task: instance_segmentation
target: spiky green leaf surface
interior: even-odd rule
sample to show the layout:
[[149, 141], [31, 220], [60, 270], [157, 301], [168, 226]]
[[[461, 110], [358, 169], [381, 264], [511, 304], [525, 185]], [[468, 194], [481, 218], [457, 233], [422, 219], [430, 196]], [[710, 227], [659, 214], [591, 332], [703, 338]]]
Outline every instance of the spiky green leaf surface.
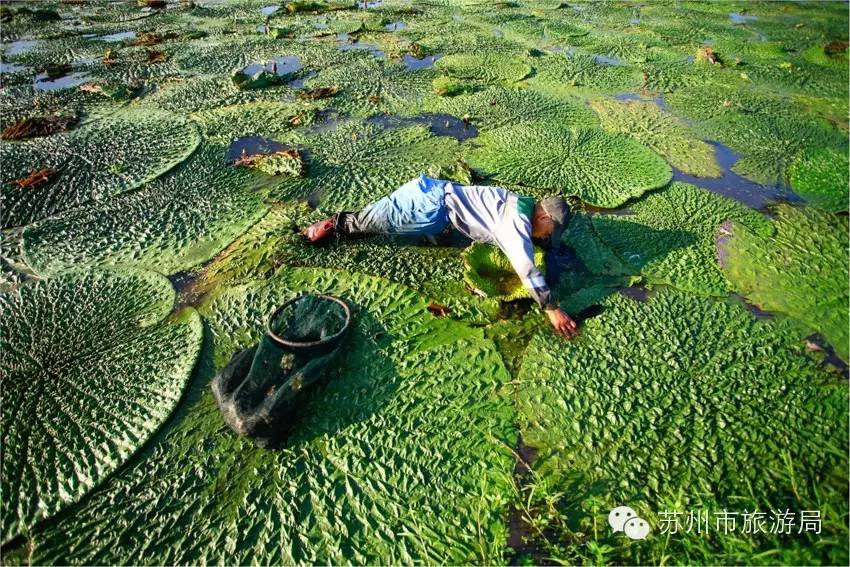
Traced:
[[431, 81], [436, 75], [433, 71], [427, 70], [412, 72], [402, 64], [379, 60], [364, 49], [343, 53], [340, 63], [322, 70], [317, 76], [308, 80], [304, 85], [308, 88], [336, 87], [342, 91], [333, 99], [333, 106], [343, 112], [356, 116], [369, 116], [385, 112], [396, 112], [409, 108], [418, 109], [421, 100], [431, 89]]
[[600, 117], [602, 127], [608, 131], [628, 134], [662, 156], [674, 167], [688, 174], [700, 177], [720, 177], [721, 171], [714, 157], [714, 149], [695, 135], [686, 124], [665, 113], [651, 102], [628, 101], [622, 102], [600, 99], [592, 102], [592, 107]]
[[507, 83], [514, 83], [527, 77], [531, 71], [531, 66], [526, 62], [518, 58], [497, 54], [485, 54], [481, 55], [467, 54], [455, 54], [445, 56], [437, 61], [436, 66], [442, 73], [449, 76], [462, 79], [475, 79], [494, 84]]
[[262, 277], [268, 277], [284, 266], [315, 266], [378, 276], [409, 287], [448, 308], [450, 316], [480, 323], [486, 322], [496, 317], [498, 305], [494, 300], [483, 300], [471, 295], [463, 282], [464, 269], [460, 248], [429, 245], [418, 240], [400, 241], [387, 237], [378, 237], [360, 240], [332, 242], [318, 247], [306, 243], [297, 231], [323, 217], [317, 212], [310, 212], [306, 204], [292, 206], [278, 206], [271, 209], [264, 217], [202, 269], [196, 281], [186, 292], [189, 297], [197, 298], [223, 285], [231, 285]]
[[138, 190], [115, 198], [104, 204], [87, 206], [32, 225], [25, 230], [23, 247], [27, 263], [39, 273], [46, 274], [81, 265], [134, 265], [169, 274], [187, 269], [212, 257], [260, 218], [267, 209], [258, 190], [263, 181], [247, 169], [225, 165], [226, 149], [222, 146], [204, 145], [193, 157], [172, 173]]
[[434, 165], [452, 162], [459, 146], [453, 138], [433, 136], [424, 126], [411, 126], [385, 130], [373, 122], [339, 122], [333, 129], [318, 131], [304, 140], [311, 153], [307, 165], [308, 177], [284, 183], [280, 189], [281, 195], [289, 199], [305, 198], [317, 192], [320, 196], [322, 208], [328, 210], [354, 210], [390, 193], [402, 184]]
[[[498, 298], [508, 301], [530, 296], [516, 273], [506, 255], [496, 246], [475, 242], [464, 251], [463, 256], [465, 269], [464, 279], [474, 292], [486, 297]], [[541, 272], [545, 272], [544, 254], [541, 248], [535, 247], [534, 262]]]
[[846, 211], [848, 207], [848, 189], [850, 185], [848, 155], [846, 151], [837, 151], [830, 149], [804, 150], [794, 161], [789, 168], [788, 175], [793, 190], [812, 205], [823, 210], [833, 212]]
[[291, 130], [296, 127], [312, 125], [317, 121], [316, 110], [317, 104], [308, 102], [274, 102], [270, 101], [226, 106], [196, 113], [192, 115], [206, 139], [222, 143], [229, 143], [238, 137], [255, 135], [270, 136]]
[[613, 65], [600, 63], [590, 54], [577, 51], [571, 54], [563, 53], [551, 53], [534, 59], [535, 76], [529, 80], [530, 84], [543, 89], [559, 92], [577, 88], [592, 90], [601, 90], [619, 92], [640, 87], [642, 83], [641, 74], [637, 69], [627, 64]]
[[826, 121], [805, 114], [803, 107], [791, 105], [781, 96], [756, 90], [717, 86], [710, 89], [684, 89], [666, 98], [672, 108], [696, 120], [693, 128], [706, 138], [719, 141], [743, 155], [733, 166], [732, 170], [760, 184], [771, 185], [785, 182], [788, 168], [802, 151], [820, 148], [831, 148], [839, 152], [847, 152], [847, 138]]
[[649, 190], [663, 186], [671, 179], [672, 171], [663, 159], [626, 135], [610, 134], [594, 129], [572, 129], [566, 126], [543, 123], [530, 123], [500, 128], [484, 134], [475, 140], [480, 147], [469, 151], [466, 157], [471, 165], [500, 182], [553, 190], [565, 195], [576, 195], [590, 204], [605, 207], [615, 207]]
[[[627, 563], [656, 562], [661, 555], [672, 552], [693, 562], [733, 552], [722, 537], [704, 539], [706, 534], [659, 535], [664, 511], [682, 511], [681, 522], [686, 522], [688, 510], [708, 510], [713, 527], [714, 510], [820, 509], [827, 501], [836, 519], [846, 516], [848, 404], [845, 381], [825, 371], [805, 355], [801, 332], [787, 321], [759, 321], [740, 305], [659, 288], [643, 303], [614, 293], [602, 301], [603, 313], [586, 321], [579, 337], [568, 343], [547, 330], [539, 333], [528, 346], [518, 380], [518, 399], [523, 441], [540, 451], [534, 466], [569, 508], [571, 526], [593, 544], [610, 546], [608, 560]], [[653, 526], [651, 539], [637, 546], [621, 535], [608, 536], [607, 512], [626, 502]], [[802, 534], [803, 544], [826, 563], [845, 553], [846, 526], [838, 521], [825, 525], [822, 535]], [[792, 550], [800, 540], [784, 540], [778, 536], [750, 536], [736, 532], [736, 546], [747, 556], [787, 546]]]
[[725, 274], [739, 292], [750, 301], [765, 310], [786, 313], [823, 334], [836, 350], [846, 359], [850, 350], [848, 328], [848, 270], [847, 218], [822, 212], [809, 208], [799, 209], [782, 204], [776, 211], [775, 233], [767, 234], [756, 232], [738, 224], [725, 227], [718, 241], [719, 260]]
[[[597, 238], [608, 247], [619, 260], [652, 282], [668, 284], [699, 295], [725, 296], [732, 289], [723, 276], [715, 260], [715, 233], [719, 226], [727, 220], [741, 222], [757, 233], [770, 232], [769, 222], [759, 213], [751, 210], [737, 202], [688, 184], [675, 182], [667, 188], [649, 194], [633, 204], [628, 215], [597, 215], [592, 217], [593, 230]], [[591, 267], [600, 261], [597, 248], [577, 246], [579, 254]], [[611, 274], [621, 273], [616, 263]]]
[[355, 322], [335, 370], [324, 384], [305, 400], [299, 429], [280, 451], [258, 449], [226, 427], [202, 378], [188, 408], [134, 465], [121, 472], [77, 510], [75, 515], [35, 535], [35, 559], [41, 563], [125, 562], [140, 556], [157, 563], [378, 563], [501, 562], [506, 533], [502, 516], [513, 460], [508, 447], [515, 442], [512, 408], [497, 392], [509, 377], [492, 343], [464, 325], [430, 316], [422, 299], [411, 291], [380, 279], [316, 270], [293, 270], [272, 279], [224, 291], [203, 309], [212, 329], [215, 366], [221, 367], [235, 350], [258, 340], [267, 311], [302, 290], [340, 295], [352, 304]]
[[[2, 216], [0, 222], [3, 227], [27, 224], [93, 201], [100, 201], [135, 188], [167, 171], [190, 155], [200, 142], [197, 130], [190, 122], [179, 116], [159, 111], [134, 111], [118, 112], [92, 121], [69, 132], [22, 142], [6, 142], [0, 145], [0, 158], [3, 162], [2, 183]], [[19, 188], [12, 183], [42, 168], [50, 168], [59, 172], [55, 180], [35, 187]]]
[[168, 280], [156, 273], [131, 271], [77, 272], [29, 284], [0, 295], [0, 307], [4, 314], [0, 331], [0, 365], [3, 377], [2, 438], [2, 540], [7, 540], [74, 503], [122, 465], [155, 432], [175, 408], [192, 371], [202, 343], [202, 323], [192, 308], [169, 317], [175, 294]]
[[435, 97], [426, 101], [425, 109], [432, 112], [448, 113], [460, 117], [468, 116], [471, 123], [480, 130], [497, 128], [503, 126], [514, 125], [521, 122], [548, 121], [575, 127], [596, 126], [599, 120], [579, 99], [550, 96], [530, 89], [517, 89], [489, 88], [477, 92], [447, 97]]

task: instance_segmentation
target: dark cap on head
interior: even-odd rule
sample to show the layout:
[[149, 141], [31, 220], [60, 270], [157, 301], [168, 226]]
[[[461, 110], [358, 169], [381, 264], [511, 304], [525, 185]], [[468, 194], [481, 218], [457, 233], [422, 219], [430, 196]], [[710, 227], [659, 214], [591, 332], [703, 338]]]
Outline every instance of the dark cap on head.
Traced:
[[551, 196], [540, 201], [540, 204], [544, 211], [550, 216], [554, 223], [554, 229], [549, 242], [550, 246], [558, 246], [564, 228], [568, 225], [571, 215], [571, 211], [569, 205], [561, 197]]

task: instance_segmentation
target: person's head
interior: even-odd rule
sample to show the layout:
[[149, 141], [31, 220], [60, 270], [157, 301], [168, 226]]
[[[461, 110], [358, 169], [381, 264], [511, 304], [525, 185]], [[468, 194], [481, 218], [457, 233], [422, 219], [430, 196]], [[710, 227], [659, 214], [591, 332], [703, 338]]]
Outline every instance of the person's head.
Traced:
[[563, 231], [569, 222], [571, 214], [569, 205], [561, 198], [556, 196], [552, 196], [536, 202], [531, 220], [532, 224], [532, 238], [542, 241], [551, 246], [557, 246], [560, 241], [561, 235]]

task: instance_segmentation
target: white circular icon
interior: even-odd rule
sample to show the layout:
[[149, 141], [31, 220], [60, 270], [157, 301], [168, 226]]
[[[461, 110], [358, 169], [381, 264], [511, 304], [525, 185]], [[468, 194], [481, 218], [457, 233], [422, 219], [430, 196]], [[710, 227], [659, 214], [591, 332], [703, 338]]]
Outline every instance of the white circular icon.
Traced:
[[645, 539], [649, 533], [650, 529], [648, 522], [642, 518], [638, 517], [633, 517], [624, 524], [623, 530], [628, 537], [635, 540]]
[[636, 512], [631, 508], [627, 506], [619, 506], [610, 511], [608, 518], [609, 524], [615, 533], [623, 530], [625, 523], [629, 520], [637, 517]]

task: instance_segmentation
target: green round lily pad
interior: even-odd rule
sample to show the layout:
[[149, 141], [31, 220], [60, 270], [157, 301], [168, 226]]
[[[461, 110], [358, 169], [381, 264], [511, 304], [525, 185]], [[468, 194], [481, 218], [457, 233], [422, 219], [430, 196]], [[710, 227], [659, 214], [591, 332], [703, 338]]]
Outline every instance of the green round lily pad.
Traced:
[[0, 308], [4, 314], [0, 328], [0, 372], [3, 376], [2, 433], [2, 538], [4, 542], [74, 503], [122, 465], [158, 429], [175, 408], [192, 371], [202, 343], [203, 330], [200, 318], [191, 307], [169, 316], [175, 294], [168, 279], [155, 273], [129, 270], [75, 272], [30, 284], [0, 295]]
[[597, 129], [574, 129], [556, 124], [534, 122], [503, 127], [481, 135], [476, 141], [481, 144], [466, 155], [470, 165], [499, 182], [552, 190], [565, 195], [576, 195], [589, 204], [602, 207], [617, 207], [632, 198], [668, 183], [673, 175], [670, 167], [662, 158], [628, 136], [621, 134], [610, 134]]

